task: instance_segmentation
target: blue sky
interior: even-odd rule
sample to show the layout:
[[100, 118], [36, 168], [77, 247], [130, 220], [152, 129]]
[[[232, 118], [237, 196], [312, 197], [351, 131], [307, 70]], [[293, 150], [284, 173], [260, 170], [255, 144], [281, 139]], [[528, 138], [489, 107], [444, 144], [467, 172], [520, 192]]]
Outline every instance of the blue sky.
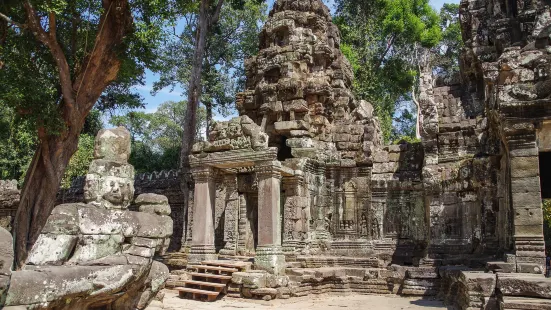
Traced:
[[[153, 83], [158, 80], [159, 76], [148, 71], [146, 74], [145, 85], [136, 88], [136, 89], [144, 99], [144, 101], [146, 108], [141, 110], [150, 113], [155, 111], [160, 104], [167, 101], [174, 101], [185, 100], [185, 94], [181, 88], [177, 87], [173, 89], [167, 88], [163, 89], [153, 96], [151, 93]], [[430, 0], [430, 4], [436, 9], [439, 10], [444, 3], [459, 3], [459, 0]], [[334, 0], [321, 0], [333, 11]], [[273, 4], [274, 0], [268, 0], [270, 9]], [[215, 115], [215, 119], [223, 119], [223, 118]]]

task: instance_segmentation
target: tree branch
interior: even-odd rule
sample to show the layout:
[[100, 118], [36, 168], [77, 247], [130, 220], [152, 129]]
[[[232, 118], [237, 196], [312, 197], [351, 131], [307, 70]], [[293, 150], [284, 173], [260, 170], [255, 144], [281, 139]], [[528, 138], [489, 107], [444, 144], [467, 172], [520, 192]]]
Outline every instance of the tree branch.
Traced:
[[218, 2], [215, 10], [213, 15], [209, 21], [209, 26], [213, 26], [212, 25], [217, 23], [220, 16], [221, 9], [223, 4], [224, 0], [218, 0]]
[[386, 49], [383, 54], [378, 61], [376, 66], [373, 67], [374, 70], [379, 69], [381, 65], [393, 44], [396, 37], [396, 34], [393, 34], [388, 44], [387, 45]]
[[49, 180], [56, 180], [55, 173], [50, 157], [49, 149], [48, 140], [46, 136], [45, 128], [42, 126], [38, 129], [38, 135], [43, 154], [42, 159], [43, 157], [43, 163], [45, 167], [47, 176], [48, 176]]
[[121, 62], [118, 56], [116, 47], [122, 44], [124, 38], [132, 28], [132, 17], [129, 4], [127, 0], [102, 0], [103, 11], [100, 17], [98, 29], [95, 39], [94, 45], [89, 55], [82, 61], [83, 69], [75, 76], [73, 87], [76, 91], [76, 100], [78, 101], [81, 112], [79, 121], [83, 122], [85, 117], [91, 109], [103, 91], [111, 82], [115, 80], [120, 70]]
[[55, 14], [53, 11], [48, 13], [49, 23], [49, 30], [50, 40], [57, 40], [56, 33], [57, 33], [56, 24], [56, 19]]
[[34, 33], [35, 37], [47, 47], [54, 58], [55, 61], [58, 68], [61, 87], [65, 103], [71, 112], [74, 108], [75, 102], [75, 98], [73, 90], [70, 71], [68, 63], [63, 51], [55, 36], [56, 31], [55, 28], [55, 17], [53, 13], [49, 14], [50, 21], [54, 26], [50, 25], [50, 30], [54, 31], [49, 34], [41, 27], [40, 19], [29, 1], [27, 0], [24, 4], [28, 21], [28, 28]]
[[0, 18], [4, 20], [9, 24], [13, 25], [21, 29], [26, 29], [28, 26], [26, 24], [22, 24], [14, 21], [7, 16], [1, 13], [0, 14]]

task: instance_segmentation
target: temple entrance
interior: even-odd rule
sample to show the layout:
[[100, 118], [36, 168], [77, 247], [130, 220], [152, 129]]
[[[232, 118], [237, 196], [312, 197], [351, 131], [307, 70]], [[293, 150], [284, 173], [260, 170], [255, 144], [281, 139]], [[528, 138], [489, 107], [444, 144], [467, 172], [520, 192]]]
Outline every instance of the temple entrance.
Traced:
[[540, 180], [541, 194], [543, 209], [543, 213], [544, 221], [543, 226], [546, 251], [548, 254], [551, 250], [551, 228], [548, 222], [545, 220], [547, 216], [546, 212], [551, 211], [551, 152], [539, 152], [539, 170]]
[[551, 152], [539, 152], [539, 173], [540, 177], [541, 195], [543, 200], [551, 199]]
[[291, 151], [291, 149], [287, 144], [287, 137], [283, 136], [281, 136], [280, 139], [280, 144], [278, 148], [277, 159], [280, 161], [284, 161], [289, 158], [293, 158]]
[[256, 250], [258, 243], [258, 193], [251, 191], [253, 188], [251, 182], [252, 182], [251, 175], [240, 175], [242, 187], [239, 192], [239, 211], [238, 234], [239, 238], [238, 243], [237, 254], [244, 256], [255, 256]]
[[248, 194], [246, 197], [246, 219], [247, 221], [245, 227], [245, 249], [244, 247], [245, 253], [242, 253], [246, 256], [254, 256], [255, 252], [258, 242], [258, 198], [256, 195]]

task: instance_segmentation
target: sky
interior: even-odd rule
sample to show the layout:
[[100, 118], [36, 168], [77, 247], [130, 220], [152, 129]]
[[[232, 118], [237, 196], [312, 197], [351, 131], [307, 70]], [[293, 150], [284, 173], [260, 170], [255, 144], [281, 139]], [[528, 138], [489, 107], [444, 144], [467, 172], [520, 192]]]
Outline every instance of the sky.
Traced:
[[[158, 106], [164, 102], [169, 101], [174, 101], [185, 100], [185, 94], [180, 87], [175, 87], [174, 89], [166, 88], [161, 90], [154, 95], [151, 94], [153, 83], [159, 79], [159, 76], [149, 71], [146, 71], [145, 85], [134, 88], [144, 98], [145, 108], [140, 110], [148, 113], [152, 113], [156, 111]], [[459, 3], [459, 0], [430, 0], [430, 3], [438, 12], [444, 3]], [[322, 0], [333, 12], [334, 0]], [[216, 114], [214, 117], [217, 120], [221, 120], [228, 119], [237, 115], [231, 115], [225, 118]], [[268, 0], [270, 10], [272, 7], [274, 0]]]

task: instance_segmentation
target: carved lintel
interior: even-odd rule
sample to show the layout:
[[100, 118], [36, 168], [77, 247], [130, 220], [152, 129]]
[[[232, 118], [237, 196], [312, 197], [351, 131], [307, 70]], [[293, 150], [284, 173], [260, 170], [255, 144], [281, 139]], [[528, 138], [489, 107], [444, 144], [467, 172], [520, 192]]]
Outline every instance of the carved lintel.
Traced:
[[256, 173], [259, 180], [261, 180], [269, 178], [273, 178], [280, 179], [282, 178], [280, 170], [282, 164], [278, 161], [268, 161], [266, 162], [258, 162], [256, 165]]
[[214, 170], [212, 167], [208, 166], [204, 166], [202, 167], [193, 167], [192, 170], [192, 174], [195, 181], [195, 182], [200, 183], [205, 183], [213, 179], [214, 175]]

